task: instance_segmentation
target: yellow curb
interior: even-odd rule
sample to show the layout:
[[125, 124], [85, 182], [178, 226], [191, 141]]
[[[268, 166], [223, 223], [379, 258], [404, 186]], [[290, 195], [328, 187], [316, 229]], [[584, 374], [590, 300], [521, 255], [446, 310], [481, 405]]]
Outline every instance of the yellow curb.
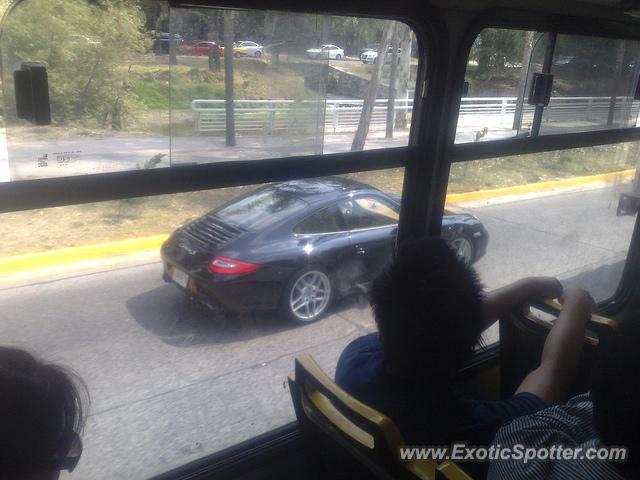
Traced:
[[63, 265], [80, 264], [110, 257], [142, 253], [159, 249], [162, 243], [167, 239], [168, 235], [157, 235], [148, 237], [77, 247], [72, 247], [58, 250], [0, 258], [0, 276], [55, 268]]
[[[6, 276], [18, 274], [22, 275], [54, 270], [59, 271], [62, 267], [71, 269], [88, 265], [92, 262], [108, 258], [157, 251], [168, 236], [167, 234], [92, 245], [66, 248], [58, 250], [0, 258], [0, 276]], [[446, 203], [460, 203], [480, 200], [503, 196], [545, 191], [559, 188], [584, 186], [589, 184], [634, 177], [636, 169], [623, 171], [551, 181], [488, 190], [446, 195]]]
[[460, 203], [481, 200], [503, 196], [540, 192], [560, 188], [584, 186], [597, 183], [627, 178], [632, 178], [636, 172], [635, 168], [629, 170], [579, 177], [550, 181], [486, 190], [462, 193], [450, 194], [446, 195], [446, 203]]

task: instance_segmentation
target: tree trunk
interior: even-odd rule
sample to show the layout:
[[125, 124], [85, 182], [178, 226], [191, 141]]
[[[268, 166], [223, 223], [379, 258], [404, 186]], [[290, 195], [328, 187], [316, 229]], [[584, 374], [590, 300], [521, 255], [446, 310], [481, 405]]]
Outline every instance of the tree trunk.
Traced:
[[514, 118], [512, 129], [518, 131], [521, 127], [522, 117], [524, 105], [524, 99], [526, 94], [525, 90], [527, 83], [529, 72], [529, 65], [533, 47], [534, 33], [533, 31], [527, 31], [525, 36], [521, 72], [517, 89], [518, 97], [516, 103]]
[[392, 30], [392, 42], [391, 40], [392, 52], [390, 70], [387, 107], [385, 139], [392, 139], [393, 137], [395, 110], [396, 85], [397, 79], [398, 62], [399, 58], [398, 53], [399, 40], [397, 23], [393, 21]]
[[171, 32], [170, 38], [169, 47], [170, 65], [177, 65], [176, 43], [175, 34]]
[[226, 121], [226, 146], [236, 146], [235, 129], [234, 107], [233, 72], [233, 63], [234, 57], [233, 53], [234, 31], [234, 12], [228, 10], [224, 12], [224, 54], [225, 76], [225, 99]]
[[388, 44], [390, 40], [391, 28], [393, 21], [385, 19], [378, 51], [377, 61], [373, 69], [366, 96], [364, 100], [361, 115], [358, 126], [352, 145], [351, 151], [363, 151], [368, 132], [380, 80], [385, 62], [386, 53], [388, 48]]
[[331, 29], [332, 17], [329, 15], [322, 15], [322, 19], [321, 40], [321, 44], [327, 44], [329, 41], [329, 37]]
[[271, 55], [270, 63], [276, 66], [279, 62], [279, 49], [282, 42], [280, 42], [275, 38], [277, 25], [279, 18], [279, 14], [275, 12], [265, 12], [263, 28], [264, 40], [263, 38], [264, 52]]
[[[407, 99], [410, 97], [409, 86], [411, 67], [411, 57], [412, 37], [410, 28], [407, 25], [399, 24], [395, 27], [398, 31], [398, 36], [400, 40], [399, 45], [401, 49], [400, 60], [396, 77], [397, 80], [395, 88], [396, 98]], [[407, 129], [407, 109], [403, 108], [396, 111], [395, 118], [395, 129]]]

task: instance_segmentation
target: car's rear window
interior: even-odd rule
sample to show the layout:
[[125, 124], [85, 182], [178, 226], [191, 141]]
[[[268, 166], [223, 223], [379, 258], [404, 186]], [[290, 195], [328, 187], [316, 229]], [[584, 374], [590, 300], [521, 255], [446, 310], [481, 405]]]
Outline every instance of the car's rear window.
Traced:
[[225, 207], [215, 214], [225, 222], [250, 230], [262, 230], [289, 216], [297, 213], [307, 208], [308, 204], [298, 196], [292, 193], [278, 189], [270, 188], [244, 198]]

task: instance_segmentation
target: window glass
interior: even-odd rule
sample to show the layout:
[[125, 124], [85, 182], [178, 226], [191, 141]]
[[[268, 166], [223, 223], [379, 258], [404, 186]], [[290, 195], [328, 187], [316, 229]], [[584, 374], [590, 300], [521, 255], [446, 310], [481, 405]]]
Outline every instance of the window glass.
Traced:
[[[640, 54], [640, 42], [605, 38], [504, 29], [489, 28], [482, 31], [476, 39], [471, 49], [465, 79], [469, 86], [467, 95], [461, 99], [456, 136], [456, 143], [466, 143], [524, 136], [532, 136], [620, 128], [635, 127], [640, 105], [634, 98], [640, 73], [637, 65]], [[538, 78], [542, 74], [550, 75], [549, 99], [543, 94], [538, 101], [531, 95], [533, 91], [544, 91]]]
[[[166, 1], [23, 0], [4, 19], [0, 48], [2, 57], [3, 112], [7, 136], [0, 145], [0, 180], [24, 180], [218, 162], [227, 162], [403, 146], [408, 144], [417, 66], [417, 43], [408, 25], [379, 19], [252, 10], [170, 7]], [[384, 34], [387, 44], [396, 43], [403, 48], [395, 65], [363, 63], [359, 50], [381, 41]], [[38, 125], [32, 123], [21, 96], [29, 78], [40, 75], [45, 67], [49, 87], [38, 90], [30, 103], [38, 106]], [[50, 106], [50, 124], [41, 124], [44, 107]]]
[[348, 226], [352, 230], [359, 229], [372, 228], [397, 224], [399, 217], [399, 210], [395, 205], [380, 198], [375, 197], [361, 196], [345, 201], [341, 206], [342, 211]]
[[476, 39], [470, 51], [465, 77], [468, 87], [468, 92], [461, 100], [456, 135], [456, 143], [464, 143], [502, 139], [516, 136], [519, 128], [517, 113], [523, 111], [525, 115], [534, 109], [525, 102], [524, 92], [533, 48], [540, 40], [541, 34], [536, 32], [505, 29], [489, 28], [483, 30]]
[[[447, 207], [450, 211], [474, 215], [481, 224], [487, 240], [472, 245], [474, 265], [486, 287], [492, 289], [526, 276], [557, 276], [564, 286], [577, 286], [587, 289], [597, 301], [604, 301], [614, 294], [620, 281], [637, 215], [635, 199], [640, 191], [638, 172], [640, 143], [625, 143], [616, 145], [582, 148], [459, 163], [452, 165], [447, 196]], [[497, 329], [489, 333], [489, 340], [497, 340]], [[474, 236], [467, 233], [464, 238], [475, 240]]]
[[618, 128], [636, 127], [640, 103], [634, 99], [640, 68], [638, 61], [640, 57], [640, 42], [582, 36], [558, 34], [556, 41], [551, 70], [554, 77], [552, 93], [549, 106], [545, 108], [539, 134], [550, 134]]
[[[362, 183], [380, 190], [380, 196], [402, 194], [404, 169], [351, 173], [342, 176], [176, 194], [2, 214], [0, 220], [0, 333], [3, 345], [14, 345], [75, 370], [87, 383], [92, 399], [84, 440], [84, 452], [76, 471], [61, 478], [80, 479], [146, 479], [293, 421], [295, 417], [285, 381], [293, 366], [293, 358], [305, 352], [312, 354], [331, 376], [340, 353], [348, 342], [375, 329], [362, 285], [382, 269], [392, 254], [396, 237], [381, 229], [368, 231], [357, 243], [367, 254], [359, 254], [347, 231], [332, 234], [296, 235], [293, 228], [315, 212], [337, 213], [336, 198], [361, 191]], [[327, 274], [334, 297], [323, 317], [316, 322], [292, 321], [282, 306], [282, 298], [291, 299], [289, 287], [310, 266]], [[198, 301], [190, 301], [185, 286], [198, 294]], [[278, 222], [258, 218], [269, 218], [274, 211]], [[317, 220], [329, 223], [329, 214]], [[173, 238], [160, 250], [171, 233]], [[321, 295], [314, 301], [321, 306]]]
[[296, 186], [294, 182], [288, 182], [286, 188], [278, 188], [278, 186], [271, 186], [261, 191], [249, 193], [246, 197], [223, 208], [214, 215], [222, 221], [247, 230], [259, 230], [270, 226], [287, 217], [306, 210], [310, 206], [296, 193]]
[[294, 232], [300, 234], [311, 234], [337, 232], [345, 229], [344, 222], [337, 204], [333, 204], [332, 206], [322, 209], [301, 222], [295, 227]]

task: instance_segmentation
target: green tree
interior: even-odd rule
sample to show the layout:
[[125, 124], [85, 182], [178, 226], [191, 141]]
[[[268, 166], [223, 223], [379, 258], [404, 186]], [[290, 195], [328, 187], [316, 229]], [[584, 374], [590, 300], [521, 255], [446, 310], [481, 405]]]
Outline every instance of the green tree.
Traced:
[[524, 38], [525, 32], [516, 30], [489, 28], [483, 30], [476, 39], [471, 50], [471, 59], [477, 61], [478, 65], [476, 72], [476, 77], [483, 79], [487, 79], [500, 76], [505, 72], [507, 62], [516, 63], [522, 61], [522, 53], [524, 46]]
[[[123, 128], [136, 100], [128, 84], [133, 54], [144, 52], [147, 41], [142, 31], [143, 18], [137, 0], [26, 0], [19, 4], [5, 22], [3, 39], [4, 91], [6, 100], [13, 101], [12, 81], [7, 81], [14, 67], [25, 61], [40, 61], [47, 65], [52, 116], [52, 123], [59, 125], [76, 125]], [[8, 111], [15, 113], [15, 107]]]

